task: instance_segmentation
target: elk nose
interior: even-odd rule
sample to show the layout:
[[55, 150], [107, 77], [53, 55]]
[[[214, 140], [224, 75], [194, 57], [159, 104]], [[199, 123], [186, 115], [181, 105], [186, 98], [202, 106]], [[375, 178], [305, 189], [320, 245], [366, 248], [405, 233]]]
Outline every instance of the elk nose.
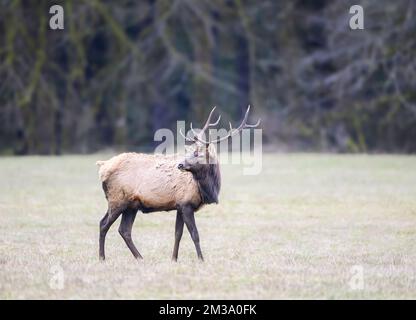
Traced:
[[183, 170], [184, 169], [184, 165], [181, 163], [178, 165], [178, 169]]

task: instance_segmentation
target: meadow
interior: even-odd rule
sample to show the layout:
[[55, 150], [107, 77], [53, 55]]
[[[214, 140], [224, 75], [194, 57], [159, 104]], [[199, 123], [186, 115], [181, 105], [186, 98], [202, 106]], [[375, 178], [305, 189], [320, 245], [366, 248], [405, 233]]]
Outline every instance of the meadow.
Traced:
[[173, 247], [175, 212], [138, 214], [133, 230], [133, 239], [145, 260], [136, 262], [117, 231], [117, 221], [107, 235], [105, 263], [98, 261], [98, 224], [106, 210], [106, 203], [98, 177], [95, 161], [105, 159], [110, 155], [47, 157], [0, 157], [0, 299], [213, 299], [315, 299], [368, 298], [373, 299], [416, 298], [416, 157], [395, 155], [272, 154], [264, 154], [263, 169], [259, 176], [242, 175], [242, 166], [222, 166], [223, 183], [219, 205], [205, 206], [196, 216], [205, 262], [199, 263], [189, 234], [185, 229], [177, 264], [170, 260]]

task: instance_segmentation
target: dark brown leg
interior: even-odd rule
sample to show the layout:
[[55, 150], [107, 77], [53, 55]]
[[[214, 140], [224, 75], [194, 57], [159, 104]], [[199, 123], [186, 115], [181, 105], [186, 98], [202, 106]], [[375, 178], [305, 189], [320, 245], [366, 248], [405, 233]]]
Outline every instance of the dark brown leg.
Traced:
[[121, 213], [122, 212], [122, 208], [117, 208], [113, 210], [109, 208], [105, 216], [101, 219], [100, 224], [99, 248], [99, 256], [100, 260], [105, 260], [105, 238], [107, 233], [111, 226], [117, 219]]
[[185, 209], [184, 207], [182, 211], [183, 215], [183, 219], [194, 243], [198, 257], [201, 261], [204, 261], [200, 246], [199, 240], [199, 236], [195, 221], [194, 215], [194, 211], [191, 207], [186, 207]]
[[121, 224], [120, 222], [119, 232], [122, 237], [133, 255], [136, 259], [142, 259], [142, 257], [132, 241], [131, 233], [133, 224], [137, 213], [137, 210], [130, 209], [125, 211], [122, 215]]
[[177, 210], [176, 220], [175, 227], [175, 240], [174, 247], [173, 251], [172, 258], [173, 261], [177, 261], [178, 256], [179, 244], [183, 233], [184, 221], [182, 216], [182, 212], [179, 210]]

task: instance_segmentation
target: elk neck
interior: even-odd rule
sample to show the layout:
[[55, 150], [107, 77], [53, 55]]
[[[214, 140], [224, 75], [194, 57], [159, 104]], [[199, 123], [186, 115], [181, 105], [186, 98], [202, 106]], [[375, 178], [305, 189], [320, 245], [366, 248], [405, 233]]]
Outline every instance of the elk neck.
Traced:
[[204, 165], [202, 169], [197, 172], [193, 172], [193, 176], [196, 181], [198, 185], [199, 190], [202, 202], [204, 204], [218, 203], [218, 198], [220, 190], [221, 184], [221, 177], [220, 170], [218, 162], [217, 163]]

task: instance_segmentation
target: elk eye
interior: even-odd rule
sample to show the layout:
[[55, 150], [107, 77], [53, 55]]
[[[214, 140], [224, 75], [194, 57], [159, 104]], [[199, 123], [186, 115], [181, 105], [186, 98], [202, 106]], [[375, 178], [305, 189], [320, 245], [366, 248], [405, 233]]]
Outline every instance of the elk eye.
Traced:
[[194, 151], [194, 157], [198, 157], [198, 151]]

